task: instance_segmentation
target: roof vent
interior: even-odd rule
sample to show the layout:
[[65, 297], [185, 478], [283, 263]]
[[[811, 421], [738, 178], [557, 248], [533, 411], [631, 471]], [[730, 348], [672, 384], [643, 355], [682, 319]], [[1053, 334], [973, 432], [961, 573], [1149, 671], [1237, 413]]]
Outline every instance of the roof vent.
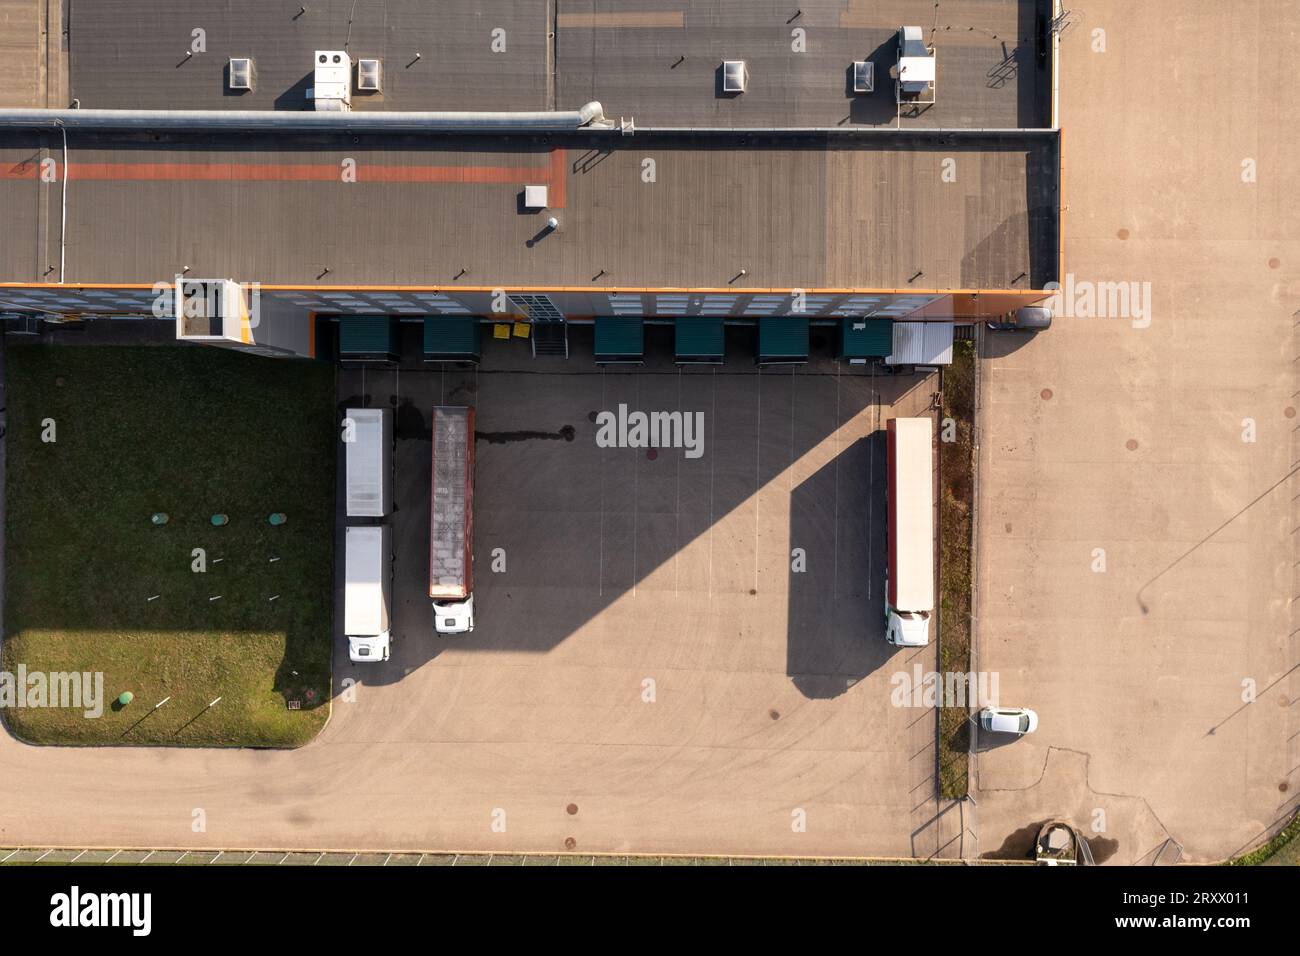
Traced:
[[358, 64], [358, 77], [357, 90], [365, 92], [382, 92], [382, 68], [380, 59], [359, 59]]
[[253, 90], [255, 78], [254, 64], [252, 58], [230, 58], [228, 66], [228, 85], [231, 90], [240, 90], [249, 91]]
[[548, 202], [548, 187], [544, 185], [524, 185], [524, 208], [530, 210], [539, 210], [547, 208]]
[[853, 89], [855, 93], [872, 93], [874, 89], [874, 62], [867, 60], [858, 60], [853, 63]]
[[745, 61], [741, 60], [725, 60], [723, 64], [723, 89], [724, 93], [736, 94], [745, 92], [748, 76]]

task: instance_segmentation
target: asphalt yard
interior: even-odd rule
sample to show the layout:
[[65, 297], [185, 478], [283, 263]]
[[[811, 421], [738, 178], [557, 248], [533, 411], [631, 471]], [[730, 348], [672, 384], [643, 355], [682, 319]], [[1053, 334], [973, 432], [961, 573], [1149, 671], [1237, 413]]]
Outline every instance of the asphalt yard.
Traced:
[[[468, 825], [444, 822], [442, 845], [562, 849], [568, 837], [584, 849], [815, 854], [956, 855], [957, 815], [934, 822], [934, 710], [891, 707], [889, 677], [916, 663], [933, 670], [934, 647], [898, 654], [883, 639], [884, 471], [883, 422], [894, 414], [925, 414], [937, 382], [930, 376], [883, 376], [820, 359], [801, 367], [757, 370], [742, 348], [722, 367], [678, 369], [671, 362], [671, 329], [649, 329], [646, 366], [595, 368], [582, 330], [571, 332], [571, 359], [531, 359], [526, 342], [493, 343], [480, 369], [343, 369], [339, 381], [340, 407], [370, 405], [397, 409], [394, 650], [388, 663], [351, 665], [341, 633], [335, 647], [336, 680], [358, 680], [357, 704], [338, 703], [321, 745], [365, 740], [403, 748], [403, 763], [425, 775]], [[475, 520], [477, 630], [457, 639], [434, 635], [426, 589], [431, 406], [470, 403], [477, 408]], [[704, 426], [693, 448], [600, 447], [598, 419], [620, 408], [681, 413]], [[519, 802], [525, 820], [503, 840], [486, 828], [493, 808]], [[413, 740], [431, 748], [407, 752]]]

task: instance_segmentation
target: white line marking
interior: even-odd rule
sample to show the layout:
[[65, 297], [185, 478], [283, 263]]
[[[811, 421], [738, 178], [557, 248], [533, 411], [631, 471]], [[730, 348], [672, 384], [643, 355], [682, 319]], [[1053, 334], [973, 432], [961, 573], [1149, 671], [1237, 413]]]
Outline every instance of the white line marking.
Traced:
[[843, 444], [840, 432], [842, 427], [841, 412], [841, 394], [840, 363], [836, 361], [835, 372], [836, 395], [835, 438], [835, 464], [834, 475], [835, 479], [833, 517], [833, 600], [838, 600], [838, 538], [839, 518], [838, 514], [840, 483], [840, 458], [842, 454]]
[[[640, 457], [635, 455], [633, 467], [633, 555], [632, 578], [632, 596], [636, 597], [637, 587], [637, 560], [639, 493], [638, 488], [639, 463]], [[640, 409], [639, 392], [639, 374], [634, 379], [634, 392], [635, 408]]]
[[[708, 550], [708, 563], [707, 592], [711, 600], [713, 595], [712, 588], [712, 569], [714, 526], [714, 476], [716, 455], [710, 455], [710, 482], [709, 505]], [[716, 439], [717, 432], [716, 421], [716, 366], [711, 371], [712, 382], [711, 417], [710, 426], [713, 430]]]
[[796, 378], [793, 366], [791, 366], [791, 421], [790, 444], [789, 490], [793, 493], [795, 481], [794, 482], [795, 446], [795, 390]]
[[[603, 553], [604, 549], [605, 475], [605, 456], [601, 455], [600, 460], [600, 523], [599, 546], [599, 570], [598, 595], [603, 596]], [[606, 371], [602, 366], [601, 373], [601, 410], [606, 409]]]
[[[868, 436], [869, 466], [867, 483], [868, 491], [868, 531], [867, 564], [868, 600], [873, 597], [873, 538], [872, 531], [874, 524], [874, 451], [875, 443], [871, 436]], [[879, 429], [880, 413], [879, 397], [874, 385], [874, 363], [870, 372], [869, 399], [873, 408], [872, 415], [874, 416], [873, 431]]]
[[755, 552], [754, 569], [754, 587], [757, 591], [759, 580], [759, 549], [758, 545], [759, 531], [759, 514], [760, 508], [759, 495], [761, 483], [761, 385], [762, 369], [755, 375], [756, 385], [757, 425], [756, 430], [756, 478], [754, 499], [755, 503], [755, 531], [754, 548]]
[[[674, 576], [674, 595], [678, 595], [678, 556], [680, 549], [680, 469], [683, 455], [679, 454], [676, 457], [675, 524], [673, 562]], [[682, 371], [679, 365], [678, 370], [678, 381], [677, 406], [682, 415], [684, 420], [687, 413], [682, 407]]]

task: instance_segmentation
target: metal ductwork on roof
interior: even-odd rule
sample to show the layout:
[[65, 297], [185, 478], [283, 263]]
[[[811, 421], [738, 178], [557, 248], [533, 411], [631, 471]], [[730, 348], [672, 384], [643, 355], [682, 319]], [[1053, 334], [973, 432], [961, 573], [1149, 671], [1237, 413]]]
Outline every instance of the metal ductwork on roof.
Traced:
[[154, 110], [63, 109], [0, 109], [0, 128], [60, 128], [92, 130], [227, 130], [277, 132], [327, 132], [335, 130], [350, 132], [523, 132], [610, 127], [600, 103], [593, 100], [575, 111], [491, 112], [420, 112], [374, 111], [361, 112]]

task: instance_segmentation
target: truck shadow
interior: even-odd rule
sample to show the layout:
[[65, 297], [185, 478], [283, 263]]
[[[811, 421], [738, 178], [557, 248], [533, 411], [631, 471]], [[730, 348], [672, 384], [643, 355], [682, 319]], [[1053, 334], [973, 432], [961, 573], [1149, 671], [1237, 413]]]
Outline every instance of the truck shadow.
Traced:
[[787, 675], [807, 698], [830, 698], [840, 695], [891, 658], [895, 650], [884, 640], [885, 508], [885, 433], [879, 429], [866, 438], [859, 438], [794, 488], [791, 497], [790, 524], [791, 559], [787, 631]]

